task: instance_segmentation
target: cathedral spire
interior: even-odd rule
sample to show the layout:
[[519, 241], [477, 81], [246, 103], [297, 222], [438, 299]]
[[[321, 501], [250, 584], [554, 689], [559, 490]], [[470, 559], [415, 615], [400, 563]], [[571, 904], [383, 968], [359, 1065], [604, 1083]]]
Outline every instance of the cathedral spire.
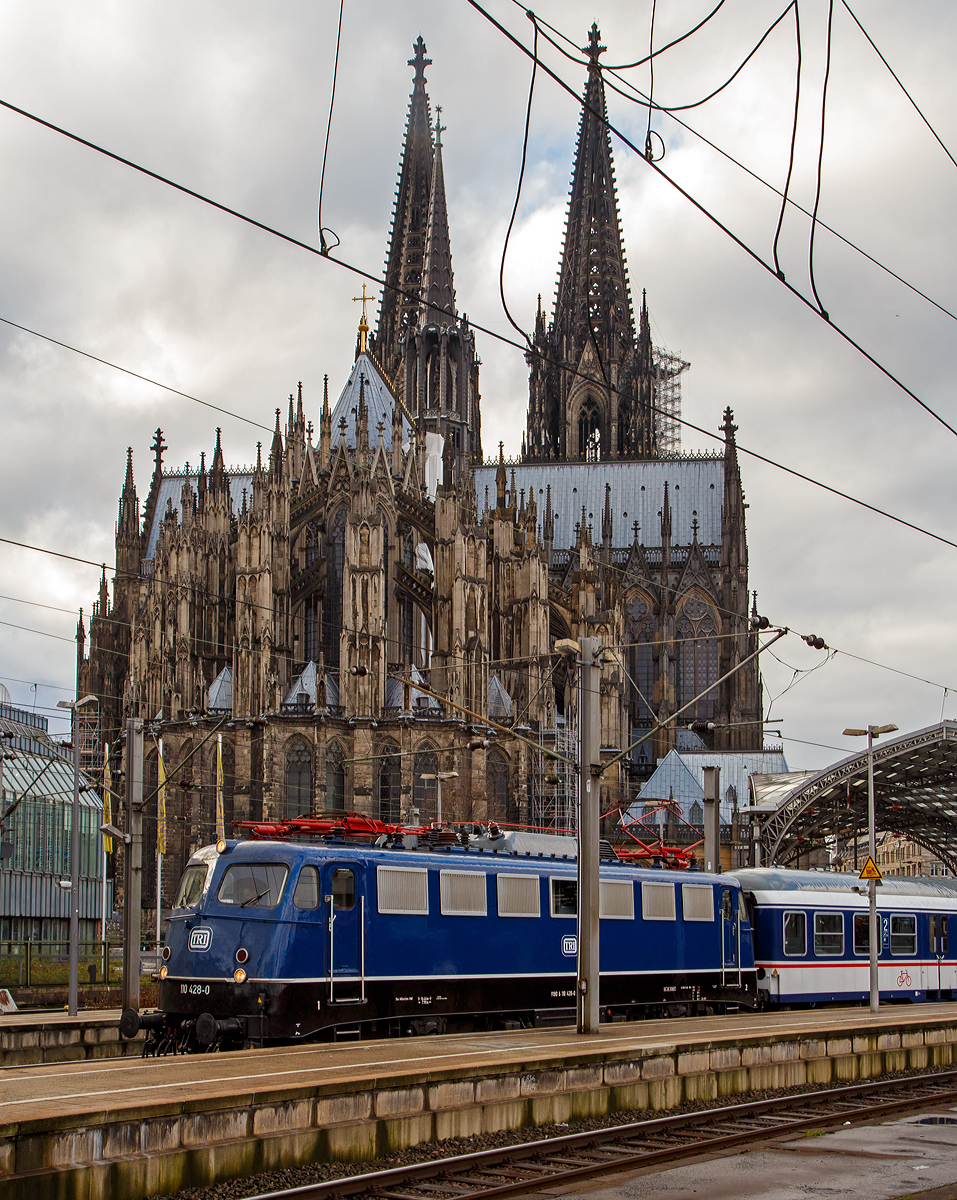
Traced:
[[408, 64], [415, 69], [385, 269], [385, 281], [372, 351], [392, 381], [396, 379], [402, 360], [400, 340], [407, 326], [414, 324], [417, 317], [426, 226], [431, 188], [433, 145], [429, 102], [425, 87], [425, 69], [433, 61], [426, 57], [426, 47], [421, 35], [414, 44], [414, 55]]
[[425, 324], [449, 324], [454, 320], [455, 302], [443, 164], [441, 135], [445, 128], [440, 122], [442, 108], [437, 106], [431, 184], [421, 287], [422, 316]]
[[582, 352], [593, 336], [606, 364], [617, 357], [618, 344], [634, 342], [634, 324], [621, 236], [616, 187], [599, 57], [604, 51], [597, 26], [593, 24], [585, 51], [590, 59], [574, 165], [554, 320], [575, 356]]
[[588, 74], [584, 90], [553, 317], [546, 329], [544, 315], [536, 314], [534, 343], [526, 357], [530, 367], [527, 454], [531, 460], [636, 459], [657, 456], [654, 411], [655, 366], [648, 325], [642, 329], [643, 343], [638, 344], [624, 252], [600, 58], [604, 51], [597, 25], [592, 25], [584, 52], [588, 55]]

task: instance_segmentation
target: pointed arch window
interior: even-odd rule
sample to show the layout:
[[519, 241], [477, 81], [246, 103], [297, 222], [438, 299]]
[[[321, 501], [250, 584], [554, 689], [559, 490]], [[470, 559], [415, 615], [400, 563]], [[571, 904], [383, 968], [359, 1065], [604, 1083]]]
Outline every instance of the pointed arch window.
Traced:
[[497, 747], [493, 747], [487, 751], [486, 762], [487, 815], [489, 820], [502, 821], [514, 820], [514, 807], [510, 802], [509, 779], [509, 760], [504, 751]]
[[387, 743], [378, 750], [378, 775], [377, 784], [379, 807], [379, 819], [389, 823], [399, 823], [401, 815], [400, 801], [401, 783], [401, 765], [398, 748], [392, 743]]
[[599, 461], [601, 457], [601, 416], [599, 407], [596, 401], [592, 396], [588, 396], [582, 404], [579, 415], [578, 430], [578, 437], [579, 457], [588, 461]]
[[343, 581], [345, 550], [345, 535], [346, 515], [344, 509], [340, 509], [333, 522], [329, 538], [328, 556], [326, 566], [326, 589], [324, 609], [325, 625], [325, 661], [329, 666], [339, 667], [339, 647], [342, 622]]
[[678, 706], [683, 707], [699, 697], [690, 709], [686, 709], [684, 716], [692, 720], [712, 720], [717, 709], [718, 697], [716, 688], [702, 695], [706, 688], [718, 679], [719, 659], [716, 616], [710, 605], [699, 595], [693, 594], [681, 605], [676, 622], [676, 680], [678, 687]]
[[419, 813], [418, 821], [423, 824], [431, 823], [437, 819], [437, 787], [435, 779], [422, 779], [423, 775], [435, 775], [438, 771], [438, 758], [431, 743], [424, 743], [413, 757], [414, 769], [413, 792], [414, 804]]
[[287, 755], [286, 780], [286, 817], [292, 817], [310, 814], [312, 807], [312, 756], [309, 748], [303, 740], [299, 739], [291, 747]]
[[626, 608], [626, 626], [628, 649], [629, 672], [632, 680], [632, 724], [638, 728], [650, 728], [653, 723], [654, 670], [653, 649], [655, 626], [650, 599], [638, 592], [628, 600]]
[[344, 754], [338, 743], [333, 743], [328, 749], [326, 759], [326, 809], [333, 811], [345, 811], [346, 807], [345, 796], [345, 773]]

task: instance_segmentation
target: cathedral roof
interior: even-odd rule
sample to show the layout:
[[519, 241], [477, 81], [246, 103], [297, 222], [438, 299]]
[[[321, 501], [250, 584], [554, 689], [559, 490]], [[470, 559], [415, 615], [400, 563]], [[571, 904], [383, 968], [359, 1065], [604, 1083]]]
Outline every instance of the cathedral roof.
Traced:
[[[593, 541], [600, 542], [606, 483], [610, 486], [614, 546], [629, 546], [634, 539], [634, 521], [639, 523], [638, 541], [649, 547], [661, 546], [660, 514], [666, 481], [669, 486], [673, 545], [690, 545], [693, 539], [693, 521], [698, 520], [697, 541], [704, 546], [721, 544], [725, 465], [723, 458], [704, 457], [623, 462], [517, 464], [508, 468], [510, 487], [513, 473], [515, 490], [525, 489], [526, 501], [531, 487], [540, 513], [545, 509], [545, 486], [550, 486], [555, 525], [554, 546], [561, 549], [571, 548], [576, 542], [575, 525], [581, 522], [584, 506], [586, 523], [593, 526]], [[487, 487], [490, 507], [494, 507], [496, 495], [496, 466], [474, 468], [478, 513], [484, 512]]]
[[[182, 491], [186, 476], [185, 471], [167, 472], [165, 470], [157, 490], [157, 501], [155, 505], [144, 558], [148, 560], [153, 558], [162, 523], [166, 515], [169, 501], [178, 518], [182, 521]], [[242, 506], [242, 494], [244, 487], [251, 497], [252, 491], [253, 468], [236, 471], [231, 470], [228, 474], [232, 512], [237, 514]], [[195, 491], [197, 480], [196, 474], [191, 474], [192, 484]]]
[[747, 752], [704, 752], [682, 753], [672, 749], [658, 764], [654, 772], [642, 788], [628, 815], [634, 819], [642, 816], [643, 805], [672, 799], [681, 807], [685, 820], [689, 819], [690, 805], [704, 803], [704, 767], [720, 768], [720, 810], [722, 823], [730, 823], [734, 808], [750, 803], [749, 778], [752, 774], [763, 775], [770, 772], [786, 771], [788, 766], [781, 751]]
[[[360, 400], [360, 386], [364, 392], [364, 399], [368, 414], [369, 446], [374, 447], [378, 441], [380, 421], [384, 425], [383, 436], [389, 444], [396, 401], [394, 394], [371, 355], [361, 351], [356, 360], [348, 380], [332, 412], [332, 446], [338, 446], [341, 435], [340, 421], [345, 420], [345, 443], [352, 450], [356, 444], [356, 417]], [[403, 444], [410, 438], [410, 426], [403, 413]]]

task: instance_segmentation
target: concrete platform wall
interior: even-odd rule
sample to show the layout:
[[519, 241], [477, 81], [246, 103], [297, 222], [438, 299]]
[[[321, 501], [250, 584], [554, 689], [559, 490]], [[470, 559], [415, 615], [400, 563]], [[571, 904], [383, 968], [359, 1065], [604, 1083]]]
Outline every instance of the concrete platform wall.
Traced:
[[98, 1200], [107, 1196], [132, 1200], [255, 1173], [320, 1161], [369, 1161], [422, 1142], [597, 1116], [632, 1109], [665, 1111], [684, 1102], [728, 1096], [758, 1089], [861, 1080], [898, 1070], [950, 1066], [957, 1062], [957, 1025], [945, 1022], [904, 1030], [845, 1029], [835, 1036], [743, 1037], [737, 1044], [649, 1045], [624, 1057], [585, 1051], [572, 1060], [523, 1063], [480, 1071], [445, 1070], [354, 1084], [257, 1093], [38, 1122], [27, 1121], [0, 1126], [0, 1200]]
[[122, 1040], [119, 1033], [119, 1011], [107, 1020], [97, 1016], [86, 1017], [82, 1014], [71, 1021], [54, 1020], [30, 1013], [18, 1014], [16, 1025], [6, 1020], [0, 1025], [0, 1067], [10, 1067], [136, 1056], [141, 1055], [145, 1034], [141, 1032], [131, 1041]]

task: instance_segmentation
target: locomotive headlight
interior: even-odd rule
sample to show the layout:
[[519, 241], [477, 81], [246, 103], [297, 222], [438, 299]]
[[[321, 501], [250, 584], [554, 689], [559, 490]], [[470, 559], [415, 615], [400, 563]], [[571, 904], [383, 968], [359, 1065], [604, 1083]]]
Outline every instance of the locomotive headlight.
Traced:
[[161, 980], [165, 980], [168, 973], [168, 969], [165, 965], [160, 968], [159, 977]]
[[219, 840], [216, 845], [216, 849], [219, 854], [223, 854], [226, 850], [226, 840]]
[[169, 946], [164, 946], [162, 952], [162, 957], [164, 961], [168, 961], [170, 957], [171, 952]]
[[237, 962], [244, 965], [248, 960], [249, 955], [247, 950], [244, 947], [237, 950], [235, 957]]
[[237, 984], [241, 984], [245, 982], [246, 978], [246, 972], [241, 967], [236, 969], [233, 978]]

